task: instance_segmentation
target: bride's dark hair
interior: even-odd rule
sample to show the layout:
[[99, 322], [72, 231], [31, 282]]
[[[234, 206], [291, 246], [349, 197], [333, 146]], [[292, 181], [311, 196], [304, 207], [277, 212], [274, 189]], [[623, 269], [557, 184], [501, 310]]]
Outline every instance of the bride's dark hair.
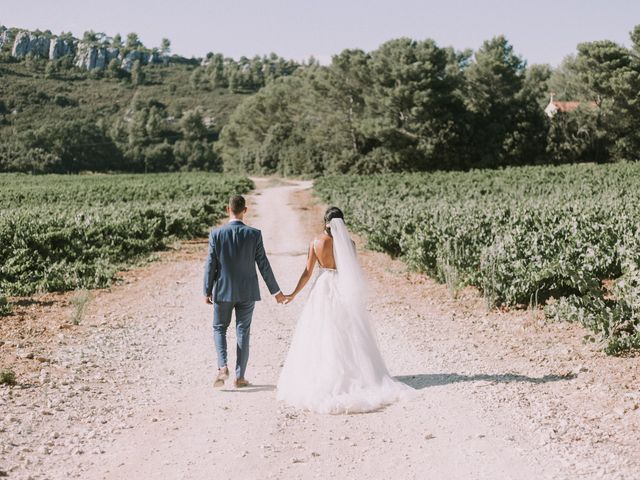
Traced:
[[326, 233], [331, 236], [330, 227], [326, 226], [331, 220], [335, 218], [339, 218], [344, 220], [344, 215], [342, 211], [337, 207], [330, 207], [325, 213], [324, 220]]

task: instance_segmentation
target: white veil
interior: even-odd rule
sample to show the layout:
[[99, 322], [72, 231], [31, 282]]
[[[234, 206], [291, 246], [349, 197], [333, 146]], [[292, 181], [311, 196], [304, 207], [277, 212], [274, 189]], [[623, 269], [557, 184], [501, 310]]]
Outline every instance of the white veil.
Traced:
[[367, 290], [364, 272], [357, 257], [356, 250], [343, 219], [332, 219], [329, 223], [337, 272], [329, 274], [325, 272], [319, 275], [316, 284], [311, 291], [297, 326], [278, 384], [278, 398], [296, 407], [324, 413], [350, 413], [372, 411], [409, 395], [413, 389], [391, 377], [378, 346], [376, 336], [367, 307]]
[[367, 291], [366, 280], [360, 264], [357, 257], [355, 246], [350, 236], [343, 219], [339, 218], [335, 218], [330, 221], [330, 229], [333, 240], [333, 248], [338, 276], [338, 288], [346, 303], [356, 308], [358, 313], [366, 311]]

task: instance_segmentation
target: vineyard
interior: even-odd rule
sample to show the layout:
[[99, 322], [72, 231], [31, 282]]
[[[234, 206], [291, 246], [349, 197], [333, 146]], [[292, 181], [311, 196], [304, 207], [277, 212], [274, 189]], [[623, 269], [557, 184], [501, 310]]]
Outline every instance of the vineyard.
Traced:
[[402, 257], [412, 268], [425, 272], [448, 285], [453, 292], [466, 285], [478, 286], [490, 306], [543, 308], [549, 319], [579, 322], [594, 331], [593, 341], [602, 341], [607, 354], [617, 354], [640, 349], [640, 164], [619, 163], [607, 165], [575, 165], [556, 167], [527, 167], [484, 171], [325, 177], [315, 183], [315, 190], [323, 200], [343, 208], [352, 227], [366, 238], [369, 247]]
[[[34, 176], [6, 174], [0, 175], [0, 293], [7, 295], [27, 295], [39, 292], [102, 287], [109, 284], [117, 270], [153, 251], [163, 249], [170, 240], [205, 235], [208, 229], [224, 212], [223, 207], [231, 194], [248, 192], [254, 185], [247, 178], [203, 173], [138, 175]], [[0, 313], [10, 310], [6, 298], [0, 295]]]

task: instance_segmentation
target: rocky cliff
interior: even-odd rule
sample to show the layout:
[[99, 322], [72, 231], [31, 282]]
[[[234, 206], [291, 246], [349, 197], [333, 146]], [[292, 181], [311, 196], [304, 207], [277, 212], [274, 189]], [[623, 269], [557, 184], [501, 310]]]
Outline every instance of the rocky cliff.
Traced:
[[12, 41], [13, 36], [11, 31], [0, 25], [0, 49], [2, 49], [5, 45], [9, 45]]
[[42, 57], [48, 57], [49, 54], [50, 38], [43, 35], [35, 35], [30, 32], [22, 31], [16, 35], [11, 52], [12, 56], [19, 59], [24, 58], [27, 54], [31, 53], [35, 56]]
[[50, 40], [49, 53], [49, 59], [54, 60], [67, 55], [74, 55], [76, 51], [76, 42], [72, 40], [69, 40], [56, 37], [52, 37]]
[[37, 57], [55, 60], [65, 56], [72, 56], [74, 65], [87, 70], [104, 69], [109, 65], [111, 61], [116, 60], [122, 69], [130, 71], [136, 61], [144, 65], [151, 64], [167, 63], [168, 57], [156, 52], [141, 48], [124, 52], [119, 48], [108, 46], [103, 46], [81, 41], [75, 38], [63, 38], [46, 34], [38, 34], [27, 31], [18, 31], [17, 33], [0, 25], [0, 49], [5, 49], [5, 45], [11, 45], [10, 53], [14, 58], [22, 59], [30, 54]]
[[119, 59], [119, 49], [114, 47], [99, 47], [88, 45], [85, 43], [80, 43], [77, 48], [77, 52], [74, 59], [74, 63], [77, 67], [90, 70], [95, 69], [105, 69], [113, 59]]

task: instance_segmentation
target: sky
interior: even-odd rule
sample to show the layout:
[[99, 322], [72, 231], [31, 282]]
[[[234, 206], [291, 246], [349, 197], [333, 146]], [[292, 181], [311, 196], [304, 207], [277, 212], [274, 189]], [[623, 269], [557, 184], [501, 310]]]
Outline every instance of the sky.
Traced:
[[640, 24], [640, 0], [340, 0], [99, 0], [30, 0], [26, 2], [0, 0], [0, 24], [28, 29], [50, 30], [54, 33], [69, 31], [79, 37], [87, 29], [108, 34], [136, 32], [147, 47], [159, 46], [163, 36], [172, 40], [172, 52], [188, 57], [202, 57], [211, 51], [236, 58], [274, 52], [284, 57], [301, 61], [312, 55], [326, 64], [333, 55], [347, 48], [359, 48], [370, 51], [391, 38], [409, 37], [419, 40], [430, 38], [442, 46], [452, 46], [457, 49], [477, 49], [483, 41], [500, 34], [506, 35], [516, 52], [530, 63], [546, 63], [556, 66], [581, 42], [608, 39], [629, 46], [629, 33], [636, 24]]

